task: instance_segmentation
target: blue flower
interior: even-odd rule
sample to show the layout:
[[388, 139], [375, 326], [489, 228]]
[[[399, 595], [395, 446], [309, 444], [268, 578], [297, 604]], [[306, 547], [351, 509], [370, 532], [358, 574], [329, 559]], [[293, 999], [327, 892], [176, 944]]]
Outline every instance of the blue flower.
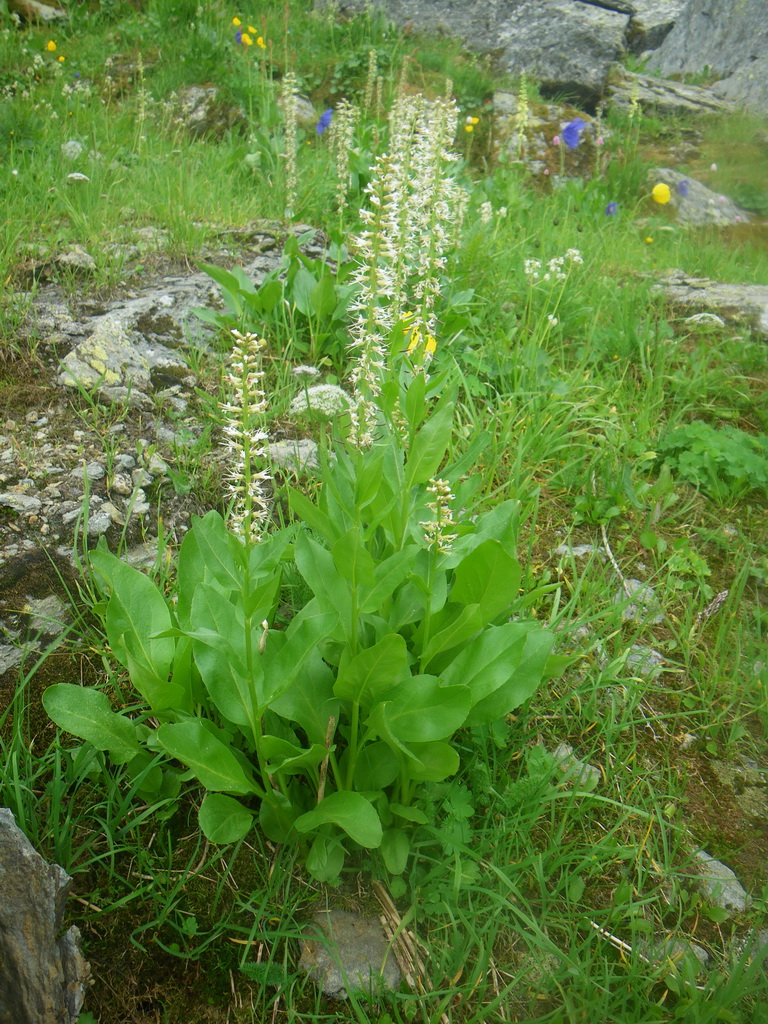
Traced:
[[321, 116], [316, 125], [316, 131], [318, 135], [322, 135], [327, 130], [331, 123], [333, 113], [333, 109], [326, 109]]
[[235, 34], [235, 40], [237, 44], [242, 44], [242, 40], [243, 32], [239, 27]]
[[587, 125], [581, 118], [577, 118], [567, 124], [562, 130], [562, 138], [571, 151], [579, 146], [581, 133]]
[[677, 183], [677, 190], [680, 196], [684, 197], [688, 195], [689, 191], [689, 184], [687, 180], [682, 180]]
[[618, 205], [617, 202], [610, 202], [605, 209], [605, 216], [612, 216], [616, 214], [618, 209]]

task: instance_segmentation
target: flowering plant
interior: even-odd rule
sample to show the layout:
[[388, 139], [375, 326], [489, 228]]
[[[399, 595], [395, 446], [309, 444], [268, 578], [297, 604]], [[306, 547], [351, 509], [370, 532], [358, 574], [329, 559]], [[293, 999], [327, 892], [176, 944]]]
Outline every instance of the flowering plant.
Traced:
[[[430, 788], [454, 774], [460, 766], [456, 730], [495, 723], [531, 696], [551, 667], [552, 634], [520, 615], [530, 598], [520, 598], [521, 567], [513, 555], [519, 512], [518, 502], [507, 501], [469, 522], [460, 512], [473, 487], [461, 477], [475, 464], [483, 439], [435, 480], [448, 446], [454, 396], [446, 393], [426, 420], [421, 377], [406, 409], [409, 450], [383, 428], [379, 442], [365, 452], [340, 449], [326, 465], [318, 504], [293, 490], [289, 502], [302, 523], [263, 535], [258, 543], [245, 543], [215, 511], [195, 521], [179, 550], [177, 579], [170, 597], [150, 578], [100, 547], [90, 558], [104, 601], [96, 608], [114, 656], [128, 673], [134, 691], [117, 711], [102, 690], [63, 683], [48, 688], [43, 701], [50, 716], [62, 728], [105, 751], [135, 779], [144, 798], [174, 801], [183, 783], [194, 780], [205, 792], [199, 808], [200, 827], [211, 842], [230, 843], [244, 838], [256, 822], [272, 841], [298, 843], [314, 878], [336, 879], [350, 850], [377, 848], [393, 876], [405, 870], [414, 833], [427, 819], [421, 805]], [[288, 619], [280, 617], [282, 567], [290, 561], [298, 569], [312, 596]]]

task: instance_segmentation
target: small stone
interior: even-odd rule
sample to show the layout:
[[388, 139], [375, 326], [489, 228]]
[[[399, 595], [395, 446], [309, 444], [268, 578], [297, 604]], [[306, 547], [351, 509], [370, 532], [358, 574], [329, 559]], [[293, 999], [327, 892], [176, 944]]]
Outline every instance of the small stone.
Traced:
[[127, 496], [131, 494], [133, 490], [133, 484], [130, 476], [125, 473], [115, 473], [110, 489], [120, 496]]
[[162, 476], [168, 474], [168, 465], [157, 453], [153, 453], [150, 457], [146, 469], [154, 476]]
[[115, 461], [115, 467], [119, 470], [132, 470], [136, 465], [136, 461], [134, 457], [128, 454], [118, 455]]
[[49, 636], [57, 636], [63, 631], [69, 618], [68, 609], [60, 599], [53, 594], [43, 598], [28, 597], [23, 610], [25, 614], [31, 616], [27, 627], [31, 633]]
[[638, 621], [656, 624], [664, 622], [664, 616], [660, 609], [654, 589], [650, 586], [637, 579], [626, 579], [614, 598], [614, 604], [626, 602], [629, 597], [633, 600], [622, 609], [622, 621]]
[[104, 479], [106, 472], [105, 467], [99, 462], [94, 461], [84, 465], [78, 466], [70, 472], [71, 479], [82, 480], [86, 479], [91, 483]]
[[665, 658], [657, 651], [646, 646], [634, 644], [627, 655], [626, 660], [626, 666], [634, 671], [634, 673], [645, 678], [655, 678], [664, 670]]
[[732, 870], [700, 849], [695, 854], [702, 872], [699, 881], [701, 889], [711, 902], [722, 909], [734, 912], [741, 912], [746, 910], [750, 903], [750, 898]]
[[134, 493], [131, 499], [126, 500], [126, 509], [129, 515], [143, 516], [150, 510], [150, 505], [146, 498], [146, 494], [142, 488], [137, 488]]
[[553, 550], [553, 554], [559, 556], [570, 556], [578, 558], [590, 556], [594, 554], [603, 554], [603, 548], [589, 543], [572, 546], [568, 544], [564, 544], [559, 546]]
[[574, 755], [572, 747], [566, 743], [560, 743], [552, 754], [558, 766], [568, 782], [590, 792], [592, 792], [602, 780], [602, 774], [598, 768], [582, 761]]
[[38, 512], [42, 506], [42, 502], [39, 498], [26, 494], [14, 492], [5, 492], [0, 495], [0, 505], [4, 506], [22, 514], [30, 514]]
[[99, 536], [105, 533], [109, 529], [112, 524], [110, 513], [103, 508], [95, 512], [91, 512], [88, 517], [87, 528], [87, 532], [89, 536]]
[[379, 921], [340, 910], [318, 912], [304, 933], [299, 967], [322, 986], [324, 994], [343, 999], [347, 998], [349, 989], [366, 993], [374, 991], [382, 984], [390, 990], [397, 990], [401, 980], [401, 974]]

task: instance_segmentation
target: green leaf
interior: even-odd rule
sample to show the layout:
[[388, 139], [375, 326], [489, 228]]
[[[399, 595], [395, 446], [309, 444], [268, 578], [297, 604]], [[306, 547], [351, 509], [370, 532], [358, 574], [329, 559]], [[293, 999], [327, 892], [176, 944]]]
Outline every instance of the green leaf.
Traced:
[[259, 811], [259, 824], [267, 838], [276, 843], [283, 843], [296, 840], [296, 833], [293, 826], [299, 812], [294, 806], [288, 796], [278, 790], [273, 790], [268, 799], [262, 799]]
[[195, 519], [191, 531], [197, 544], [205, 566], [206, 574], [210, 574], [217, 583], [227, 590], [240, 591], [242, 587], [242, 570], [235, 556], [235, 549], [239, 542], [228, 530], [221, 515], [211, 510], [203, 519]]
[[402, 829], [392, 828], [385, 831], [382, 838], [381, 851], [385, 866], [390, 874], [397, 875], [401, 874], [406, 868], [411, 848], [411, 843], [409, 837]]
[[[264, 672], [266, 677], [264, 691], [260, 696], [260, 705], [264, 708], [271, 706], [276, 710], [276, 701], [284, 695], [289, 699], [290, 690], [306, 662], [315, 663], [318, 645], [332, 635], [338, 621], [338, 612], [331, 606], [323, 607], [317, 599], [312, 599], [294, 617], [286, 633], [284, 641], [273, 656], [268, 635], [264, 653], [261, 657]], [[312, 674], [315, 681], [322, 672], [322, 666], [317, 666], [318, 670]]]
[[227, 844], [236, 842], [245, 837], [252, 827], [254, 815], [238, 801], [231, 797], [218, 793], [210, 793], [205, 796], [199, 811], [199, 821], [202, 832], [210, 841], [219, 844]]
[[451, 602], [468, 605], [477, 603], [483, 624], [491, 622], [510, 607], [517, 598], [522, 572], [520, 565], [514, 557], [508, 554], [499, 541], [489, 538], [467, 555], [456, 568], [453, 586], [450, 595]]
[[106, 582], [110, 591], [105, 620], [107, 636], [114, 655], [130, 672], [133, 684], [155, 711], [169, 708], [191, 710], [191, 695], [181, 683], [168, 681], [176, 645], [171, 637], [153, 638], [154, 634], [162, 633], [173, 626], [172, 617], [163, 595], [146, 575], [104, 550], [92, 551], [90, 556], [93, 567]]
[[310, 317], [313, 311], [312, 295], [317, 285], [315, 277], [307, 270], [303, 267], [300, 267], [293, 278], [291, 298], [297, 309], [307, 317]]
[[299, 534], [295, 546], [295, 561], [300, 573], [312, 590], [324, 610], [335, 609], [339, 614], [342, 624], [347, 631], [350, 627], [351, 609], [351, 599], [347, 582], [340, 577], [330, 553], [314, 541], [305, 532]]
[[306, 865], [307, 869], [314, 878], [321, 883], [331, 884], [337, 881], [343, 867], [346, 854], [344, 846], [337, 838], [323, 835], [317, 835], [314, 840], [307, 856]]
[[[400, 770], [400, 759], [391, 747], [382, 740], [367, 744], [358, 752], [356, 760], [353, 781], [356, 790], [366, 792], [382, 790], [396, 779]], [[343, 777], [347, 769], [348, 759], [348, 753], [346, 750], [340, 761], [340, 770]]]
[[190, 719], [182, 722], [162, 724], [157, 731], [157, 738], [165, 750], [188, 767], [205, 788], [213, 792], [226, 792], [242, 795], [261, 793], [261, 789], [244, 769], [231, 750], [211, 733], [199, 719]]
[[314, 744], [308, 749], [304, 749], [280, 737], [267, 735], [263, 737], [260, 745], [262, 754], [267, 764], [267, 770], [270, 775], [279, 775], [304, 774], [307, 769], [315, 768], [320, 765], [326, 754], [324, 746], [320, 744]]
[[401, 743], [425, 743], [450, 737], [464, 722], [470, 709], [471, 699], [469, 688], [462, 685], [442, 686], [436, 677], [425, 675], [413, 676], [390, 693], [389, 699], [378, 704], [367, 718], [367, 724], [383, 738], [387, 735], [395, 736]]
[[413, 744], [410, 748], [412, 756], [416, 758], [416, 764], [408, 762], [408, 775], [413, 781], [441, 782], [458, 771], [460, 764], [459, 753], [448, 743], [441, 740], [425, 744]]
[[334, 545], [332, 549], [333, 562], [340, 576], [349, 582], [353, 587], [361, 586], [372, 586], [374, 581], [374, 562], [372, 557], [365, 547], [358, 527], [354, 527], [346, 532]]
[[423, 655], [422, 664], [426, 668], [438, 653], [451, 650], [459, 645], [464, 644], [473, 637], [484, 624], [480, 614], [480, 608], [478, 604], [472, 604], [460, 608], [455, 605], [448, 605], [437, 620], [438, 632], [430, 638]]
[[310, 501], [304, 494], [293, 487], [288, 487], [289, 505], [294, 514], [298, 517], [317, 534], [322, 537], [331, 545], [336, 539], [336, 535], [326, 514], [319, 509], [314, 502]]
[[334, 824], [347, 833], [354, 842], [365, 848], [375, 848], [380, 845], [382, 837], [382, 828], [378, 814], [373, 806], [365, 797], [358, 793], [344, 791], [330, 794], [313, 810], [302, 815], [295, 822], [296, 830], [302, 833], [308, 833], [325, 824]]
[[135, 725], [130, 719], [114, 712], [106, 695], [98, 690], [71, 684], [62, 683], [50, 686], [45, 691], [42, 698], [44, 709], [57, 726], [73, 735], [90, 742], [96, 749], [109, 752], [111, 759], [117, 763], [127, 763], [142, 751], [137, 739]]
[[447, 393], [436, 406], [413, 440], [406, 465], [406, 485], [409, 489], [412, 485], [425, 483], [435, 476], [444, 458], [451, 440], [454, 414], [455, 395]]
[[310, 300], [311, 306], [315, 313], [319, 317], [329, 317], [335, 310], [337, 303], [335, 287], [333, 279], [329, 273], [324, 273], [317, 284], [310, 293]]
[[386, 635], [375, 645], [363, 651], [346, 663], [342, 661], [334, 688], [335, 695], [340, 699], [360, 703], [364, 707], [368, 707], [385, 693], [393, 689], [408, 671], [408, 658], [405, 640], [398, 634], [391, 633]]
[[554, 637], [535, 623], [516, 622], [489, 628], [460, 652], [443, 673], [445, 683], [462, 682], [471, 690], [472, 708], [467, 717], [466, 725], [490, 724], [513, 710], [535, 693], [543, 680]]
[[404, 549], [396, 552], [377, 565], [374, 570], [372, 588], [361, 603], [360, 609], [363, 614], [369, 614], [379, 611], [383, 603], [392, 596], [411, 570], [416, 550], [413, 546], [409, 546]]

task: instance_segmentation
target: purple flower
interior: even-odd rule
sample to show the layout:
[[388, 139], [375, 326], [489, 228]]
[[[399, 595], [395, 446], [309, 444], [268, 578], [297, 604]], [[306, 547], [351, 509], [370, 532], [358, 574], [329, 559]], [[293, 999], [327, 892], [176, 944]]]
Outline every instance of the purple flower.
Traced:
[[617, 202], [610, 202], [605, 209], [605, 216], [612, 216], [616, 214], [618, 209], [618, 205]]
[[689, 184], [687, 180], [682, 180], [677, 183], [677, 190], [680, 196], [684, 197], [688, 195], [689, 191]]
[[235, 34], [235, 40], [237, 44], [242, 44], [242, 38], [243, 32], [241, 28], [238, 28]]
[[576, 118], [564, 126], [562, 130], [562, 139], [571, 150], [575, 149], [579, 146], [581, 133], [586, 126], [585, 122], [580, 118]]
[[326, 109], [321, 116], [316, 125], [316, 131], [318, 135], [322, 135], [327, 130], [331, 123], [333, 113], [333, 109]]

